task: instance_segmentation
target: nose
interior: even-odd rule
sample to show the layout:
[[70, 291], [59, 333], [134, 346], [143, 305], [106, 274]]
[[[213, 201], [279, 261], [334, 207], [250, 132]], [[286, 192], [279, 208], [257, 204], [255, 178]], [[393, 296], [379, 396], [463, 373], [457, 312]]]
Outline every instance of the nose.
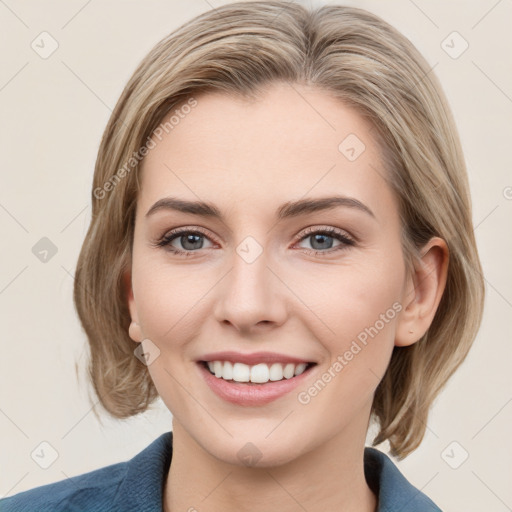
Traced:
[[284, 323], [287, 315], [287, 303], [286, 292], [287, 288], [275, 270], [269, 266], [269, 262], [264, 250], [255, 261], [249, 262], [237, 253], [234, 254], [232, 267], [216, 288], [215, 307], [215, 316], [218, 322], [226, 325], [230, 325], [242, 334], [251, 334], [274, 328]]

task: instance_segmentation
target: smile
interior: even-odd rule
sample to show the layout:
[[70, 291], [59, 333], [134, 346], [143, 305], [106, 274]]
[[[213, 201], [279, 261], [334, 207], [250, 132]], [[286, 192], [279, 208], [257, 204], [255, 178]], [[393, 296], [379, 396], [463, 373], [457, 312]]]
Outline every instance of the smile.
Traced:
[[301, 363], [297, 364], [291, 363], [284, 364], [280, 363], [274, 363], [270, 365], [265, 363], [260, 363], [251, 366], [240, 362], [222, 361], [217, 360], [205, 362], [210, 372], [218, 378], [228, 381], [233, 381], [243, 383], [249, 383], [247, 382], [262, 384], [272, 381], [280, 381], [284, 379], [290, 379], [303, 373], [309, 365], [306, 363]]
[[318, 363], [295, 357], [267, 352], [244, 354], [239, 352], [227, 351], [204, 355], [196, 361], [200, 374], [211, 391], [223, 400], [240, 406], [261, 406], [287, 395], [308, 378]]

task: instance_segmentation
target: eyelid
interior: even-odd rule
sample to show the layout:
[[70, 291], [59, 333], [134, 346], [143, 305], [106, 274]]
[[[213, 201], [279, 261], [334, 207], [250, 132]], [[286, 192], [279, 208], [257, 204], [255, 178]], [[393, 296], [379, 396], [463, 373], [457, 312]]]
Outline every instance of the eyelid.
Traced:
[[[301, 250], [318, 255], [329, 255], [345, 248], [356, 245], [357, 239], [345, 230], [331, 226], [312, 225], [302, 230], [295, 238], [293, 247], [303, 240], [307, 239], [308, 235], [317, 234], [325, 234], [340, 241], [340, 246], [326, 250], [321, 250], [298, 248]], [[152, 244], [155, 247], [167, 248], [171, 252], [183, 256], [191, 256], [201, 250], [187, 250], [172, 248], [171, 243], [178, 238], [182, 233], [187, 234], [199, 234], [216, 244], [220, 244], [215, 236], [210, 235], [205, 229], [197, 226], [183, 226], [181, 227], [172, 229], [167, 231]]]
[[345, 238], [350, 240], [355, 243], [359, 240], [347, 231], [343, 229], [330, 226], [313, 225], [306, 228], [298, 234], [296, 240], [299, 241], [311, 234], [321, 232], [319, 233], [336, 234], [342, 236]]
[[[184, 226], [172, 229], [167, 231], [155, 241], [154, 245], [159, 245], [163, 242], [172, 238], [176, 239], [181, 234], [200, 234], [211, 241], [217, 244], [220, 243], [217, 238], [209, 233], [206, 229], [196, 226]], [[194, 252], [192, 251], [186, 251], [189, 252]]]

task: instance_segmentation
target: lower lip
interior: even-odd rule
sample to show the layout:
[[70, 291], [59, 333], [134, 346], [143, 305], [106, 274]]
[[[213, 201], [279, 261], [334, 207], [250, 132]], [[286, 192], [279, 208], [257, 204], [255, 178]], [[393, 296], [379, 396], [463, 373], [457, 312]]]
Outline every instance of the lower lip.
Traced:
[[209, 387], [221, 398], [227, 401], [238, 405], [251, 406], [263, 405], [273, 401], [285, 395], [290, 392], [303, 382], [309, 375], [313, 367], [309, 367], [301, 374], [290, 379], [284, 379], [280, 381], [270, 381], [264, 384], [250, 383], [243, 383], [225, 380], [214, 375], [201, 363], [197, 363], [199, 367], [200, 371]]

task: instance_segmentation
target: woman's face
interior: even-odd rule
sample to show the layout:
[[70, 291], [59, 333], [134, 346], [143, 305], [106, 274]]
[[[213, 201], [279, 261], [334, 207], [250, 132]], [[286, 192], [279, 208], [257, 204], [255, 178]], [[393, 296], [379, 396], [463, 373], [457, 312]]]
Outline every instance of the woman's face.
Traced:
[[[197, 104], [173, 120], [171, 129], [161, 130], [144, 162], [136, 219], [129, 304], [132, 318], [140, 327], [131, 327], [130, 334], [149, 355], [148, 369], [162, 399], [173, 414], [174, 427], [199, 449], [227, 463], [269, 466], [289, 462], [315, 449], [326, 449], [332, 442], [364, 442], [373, 395], [390, 359], [402, 310], [406, 303], [407, 280], [400, 239], [400, 222], [397, 202], [384, 178], [385, 171], [369, 125], [358, 113], [318, 89], [274, 83], [255, 103], [214, 92], [196, 97]], [[218, 373], [212, 376], [205, 361]]]

